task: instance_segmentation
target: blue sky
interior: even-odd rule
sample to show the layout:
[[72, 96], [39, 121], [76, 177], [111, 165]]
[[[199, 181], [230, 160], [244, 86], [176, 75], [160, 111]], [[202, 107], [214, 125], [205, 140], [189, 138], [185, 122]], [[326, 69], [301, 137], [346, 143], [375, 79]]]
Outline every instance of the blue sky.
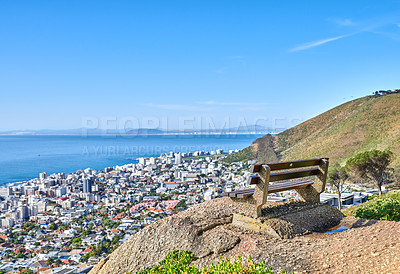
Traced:
[[400, 88], [399, 68], [400, 54], [400, 1], [260, 1], [23, 1], [0, 1], [0, 130], [29, 129], [58, 129], [77, 128], [89, 124], [105, 128], [128, 126], [175, 128], [206, 127], [210, 124], [218, 128], [228, 121], [231, 125], [263, 123], [272, 127], [287, 127], [312, 117], [348, 100], [370, 94], [375, 90]]

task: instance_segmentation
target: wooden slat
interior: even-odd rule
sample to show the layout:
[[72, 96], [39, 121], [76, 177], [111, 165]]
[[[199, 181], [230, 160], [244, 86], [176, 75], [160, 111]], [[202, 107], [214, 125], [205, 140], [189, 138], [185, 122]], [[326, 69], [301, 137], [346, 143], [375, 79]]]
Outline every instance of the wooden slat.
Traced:
[[281, 183], [277, 183], [269, 185], [269, 187], [284, 186], [288, 185], [289, 186], [291, 185], [302, 184], [310, 182], [311, 182], [312, 184], [313, 180], [308, 180], [306, 181], [288, 181]]
[[249, 197], [254, 193], [254, 189], [241, 189], [243, 190], [239, 190], [230, 192], [224, 192], [222, 195], [225, 197], [241, 198], [245, 198]]
[[260, 179], [258, 175], [252, 175], [250, 176], [248, 181], [250, 185], [257, 184], [259, 183], [259, 179]]
[[254, 191], [251, 193], [249, 193], [237, 194], [237, 198], [247, 198], [251, 197], [254, 193]]
[[271, 169], [271, 171], [273, 171], [285, 169], [289, 169], [314, 166], [319, 165], [320, 165], [322, 159], [326, 159], [324, 158], [315, 158], [317, 159], [297, 160], [299, 161], [282, 162], [263, 164], [256, 164], [252, 166], [250, 172], [254, 173], [260, 171], [262, 165], [268, 165]]
[[301, 182], [293, 182], [290, 184], [282, 184], [270, 185], [268, 191], [268, 193], [274, 193], [282, 191], [290, 190], [295, 189], [305, 188], [310, 185], [313, 184], [313, 181], [303, 181]]
[[236, 193], [240, 193], [247, 192], [253, 190], [252, 188], [250, 189], [244, 189], [233, 191], [232, 192]]
[[236, 194], [238, 193], [234, 192], [230, 192], [229, 195], [229, 197], [236, 197]]
[[294, 179], [303, 177], [312, 176], [320, 174], [320, 172], [319, 168], [311, 168], [313, 169], [309, 169], [297, 171], [293, 171], [283, 172], [272, 174], [270, 176], [270, 180], [268, 181], [272, 182], [284, 180]]
[[251, 173], [255, 173], [260, 171], [261, 170], [261, 166], [264, 164], [255, 164], [251, 166], [250, 171]]
[[315, 182], [311, 181], [307, 181], [305, 182], [301, 182], [290, 184], [282, 184], [272, 185], [270, 188], [271, 192], [273, 190], [279, 190], [289, 188], [301, 188], [306, 187], [313, 184]]
[[306, 167], [315, 166], [320, 165], [322, 159], [320, 158], [316, 159], [311, 159], [295, 161], [287, 162], [275, 163], [271, 163], [267, 165], [271, 168], [271, 171], [273, 171], [285, 169], [290, 169]]
[[[313, 181], [298, 181], [296, 182], [289, 182], [271, 185], [269, 186], [268, 193], [274, 193], [289, 190], [296, 189], [305, 188], [314, 183]], [[235, 198], [247, 198], [254, 194], [254, 189], [252, 188], [250, 189], [245, 189], [226, 193], [228, 192], [223, 193], [223, 196], [227, 196]]]
[[[320, 170], [317, 168], [314, 168], [310, 169], [294, 171], [289, 171], [272, 174], [270, 176], [270, 180], [268, 181], [272, 182], [284, 180], [294, 179], [303, 177], [316, 175], [320, 174]], [[258, 184], [260, 179], [258, 175], [253, 175], [249, 177], [249, 185]]]

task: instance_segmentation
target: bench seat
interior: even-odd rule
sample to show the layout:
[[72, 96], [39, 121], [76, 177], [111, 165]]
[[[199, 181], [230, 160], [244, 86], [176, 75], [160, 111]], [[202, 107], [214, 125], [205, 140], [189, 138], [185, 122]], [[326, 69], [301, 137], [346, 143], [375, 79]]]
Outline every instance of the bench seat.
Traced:
[[[296, 189], [305, 188], [314, 183], [314, 181], [295, 181], [291, 182], [288, 182], [280, 183], [269, 185], [268, 189], [268, 193], [274, 193], [289, 190]], [[237, 190], [238, 191], [228, 192], [224, 192], [223, 195], [224, 197], [241, 198], [248, 198], [253, 195], [254, 191], [254, 187], [249, 189]]]

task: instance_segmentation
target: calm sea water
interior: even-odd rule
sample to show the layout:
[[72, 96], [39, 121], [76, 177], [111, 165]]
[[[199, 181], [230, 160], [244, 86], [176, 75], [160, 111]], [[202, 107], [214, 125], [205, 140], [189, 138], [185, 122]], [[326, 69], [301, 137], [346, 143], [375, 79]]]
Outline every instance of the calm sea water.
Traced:
[[200, 150], [209, 151], [220, 149], [226, 150], [241, 149], [249, 145], [257, 138], [263, 136], [258, 134], [249, 134], [247, 135], [192, 135], [138, 136], [15, 136], [0, 136], [0, 185], [26, 180], [38, 177], [39, 173], [45, 171], [49, 174], [61, 172], [70, 173], [80, 169], [90, 168], [95, 169], [102, 169], [106, 167], [125, 164], [135, 162], [136, 157], [151, 156], [158, 156], [162, 153], [175, 152], [192, 152]]

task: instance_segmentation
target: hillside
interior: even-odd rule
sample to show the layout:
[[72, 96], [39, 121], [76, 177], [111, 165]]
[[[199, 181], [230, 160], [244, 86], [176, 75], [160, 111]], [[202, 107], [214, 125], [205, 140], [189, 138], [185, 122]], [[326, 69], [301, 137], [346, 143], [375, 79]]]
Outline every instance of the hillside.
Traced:
[[334, 108], [322, 114], [274, 136], [267, 135], [254, 141], [251, 146], [226, 158], [227, 162], [250, 159], [256, 159], [261, 162], [271, 162], [277, 159], [290, 160], [319, 157], [329, 157], [332, 164], [338, 163], [342, 164], [349, 158], [359, 152], [369, 150], [374, 148], [382, 150], [389, 149], [395, 154], [393, 165], [396, 169], [400, 169], [400, 94], [390, 94], [382, 96], [368, 96], [351, 101]]

